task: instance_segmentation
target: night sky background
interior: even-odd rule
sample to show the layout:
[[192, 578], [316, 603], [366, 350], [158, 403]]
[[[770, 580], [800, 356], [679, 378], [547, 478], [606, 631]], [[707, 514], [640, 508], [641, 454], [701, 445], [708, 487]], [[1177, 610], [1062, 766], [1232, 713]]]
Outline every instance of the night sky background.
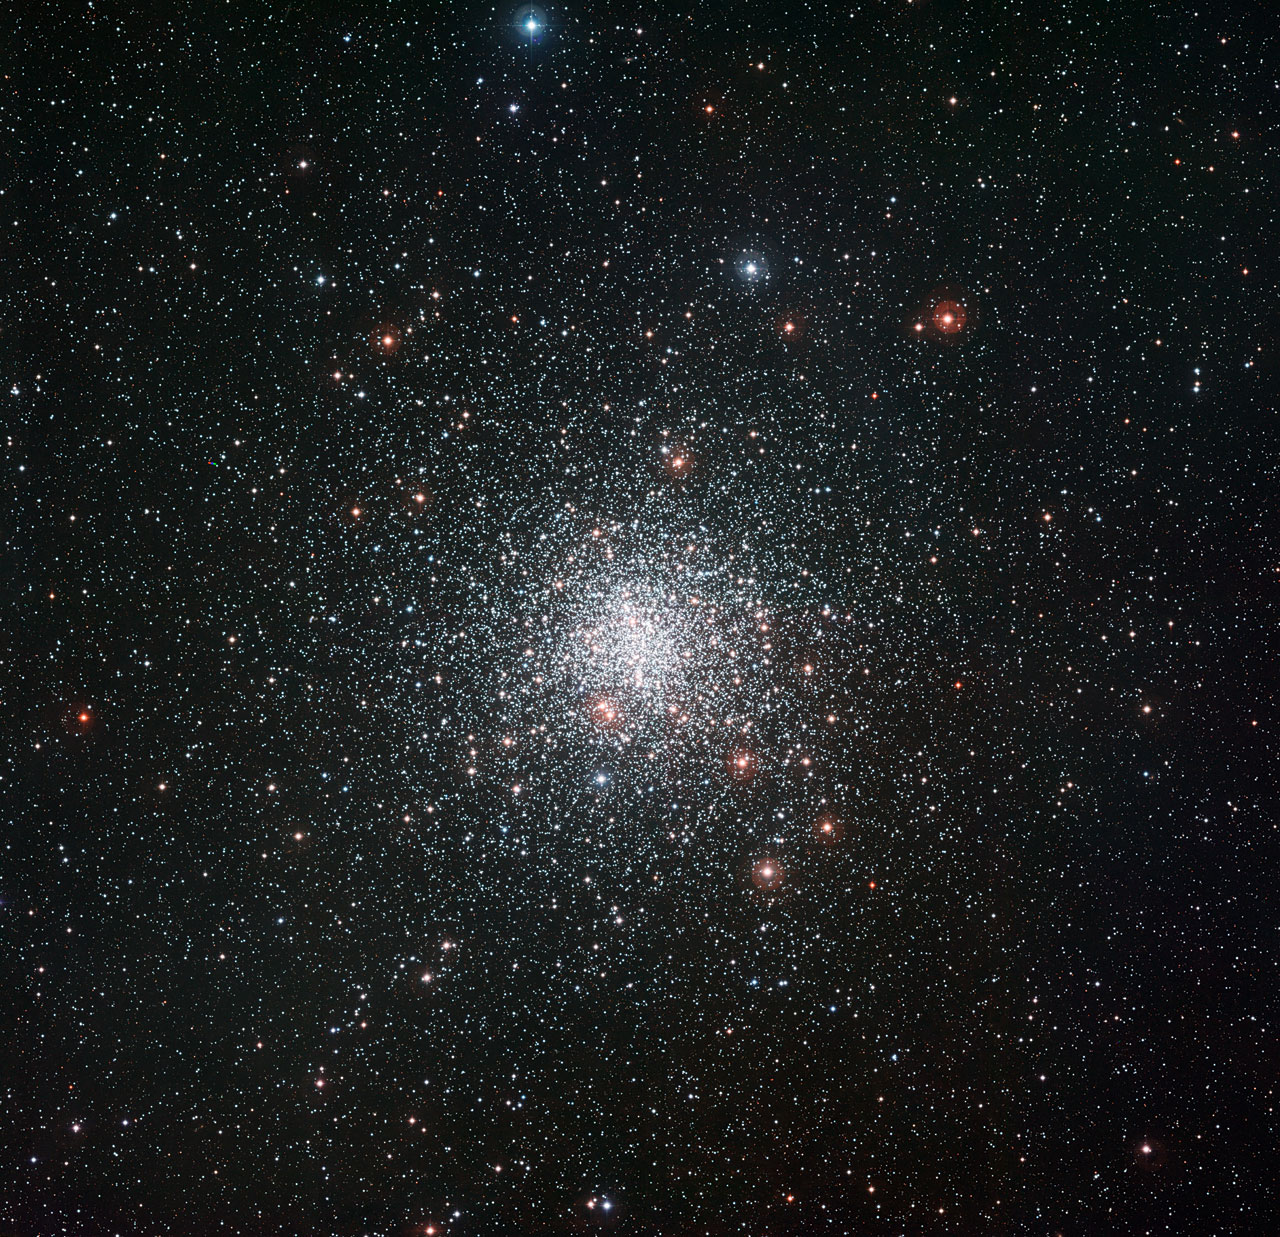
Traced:
[[0, 1233], [449, 1236], [1276, 1233], [1276, 663], [1275, 190], [1278, 38], [1270, 6], [903, 0], [833, 6], [112, 5], [18, 6], [0, 88], [0, 399], [4, 399], [3, 846], [0, 850]]

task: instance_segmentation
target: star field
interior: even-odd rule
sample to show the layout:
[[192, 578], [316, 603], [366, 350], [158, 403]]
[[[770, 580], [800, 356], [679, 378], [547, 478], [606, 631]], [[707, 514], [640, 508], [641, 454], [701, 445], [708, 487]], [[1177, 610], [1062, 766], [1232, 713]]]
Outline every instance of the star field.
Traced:
[[1075, 3], [980, 7], [939, 0], [824, 7], [281, 6], [142, 12], [87, 1], [20, 15], [0, 109], [13, 140], [0, 172], [0, 398], [5, 399], [4, 821], [0, 902], [8, 1012], [0, 1130], [0, 1222], [13, 1234], [273, 1234], [484, 1237], [491, 1234], [1263, 1234], [1275, 1231], [1275, 587], [1275, 33], [1256, 9]]

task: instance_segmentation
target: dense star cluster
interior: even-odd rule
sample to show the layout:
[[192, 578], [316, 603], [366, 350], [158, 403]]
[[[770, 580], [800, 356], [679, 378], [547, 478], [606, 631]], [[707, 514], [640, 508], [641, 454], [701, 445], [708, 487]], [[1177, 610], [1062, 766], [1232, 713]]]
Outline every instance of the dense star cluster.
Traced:
[[5, 819], [0, 895], [8, 1010], [0, 1133], [0, 1227], [15, 1234], [480, 1237], [501, 1234], [1261, 1234], [1274, 1232], [1276, 629], [1274, 190], [1277, 42], [1266, 13], [1082, 2], [988, 6], [921, 0], [839, 7], [283, 6], [144, 13], [91, 1], [20, 13], [0, 111], [13, 140], [0, 171], [0, 389], [6, 402]]

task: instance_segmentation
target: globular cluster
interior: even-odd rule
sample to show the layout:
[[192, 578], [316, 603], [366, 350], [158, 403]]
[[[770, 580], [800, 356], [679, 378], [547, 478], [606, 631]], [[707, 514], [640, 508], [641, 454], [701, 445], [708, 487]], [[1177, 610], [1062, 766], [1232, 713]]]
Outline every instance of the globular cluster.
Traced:
[[1274, 31], [1261, 12], [1075, 3], [990, 8], [933, 0], [838, 8], [390, 5], [136, 12], [94, 2], [15, 16], [21, 56], [0, 97], [12, 144], [0, 171], [7, 574], [0, 907], [9, 1008], [0, 1145], [0, 1225], [16, 1234], [330, 1234], [334, 1237], [483, 1237], [499, 1234], [1262, 1234], [1274, 1231], [1275, 522], [1268, 512], [1274, 469]]

